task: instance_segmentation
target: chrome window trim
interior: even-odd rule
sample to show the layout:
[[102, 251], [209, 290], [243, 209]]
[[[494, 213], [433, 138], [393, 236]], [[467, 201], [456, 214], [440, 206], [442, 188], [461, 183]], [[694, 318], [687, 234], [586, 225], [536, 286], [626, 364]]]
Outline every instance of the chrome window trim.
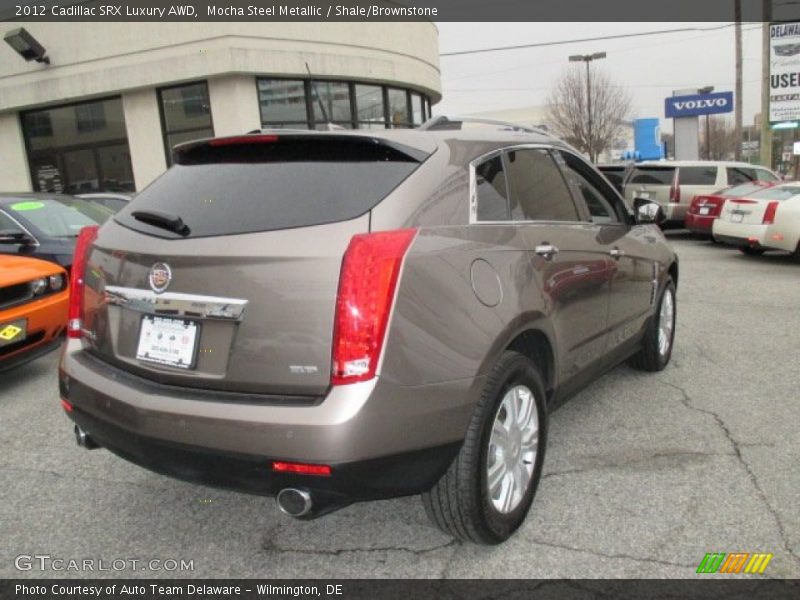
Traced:
[[[478, 221], [477, 216], [477, 192], [476, 167], [481, 163], [505, 152], [528, 149], [541, 149], [549, 152], [562, 149], [552, 144], [540, 143], [521, 143], [492, 150], [470, 161], [469, 166], [469, 192], [470, 196], [469, 207], [469, 225], [503, 225], [507, 226], [554, 223], [561, 224], [584, 225], [597, 225], [593, 222], [580, 220], [582, 216], [576, 205], [575, 209], [579, 219], [574, 221], [544, 220], [518, 220], [498, 221]], [[556, 167], [563, 177], [560, 166], [556, 163]], [[565, 180], [565, 185], [572, 198], [572, 194]]]
[[177, 317], [228, 320], [240, 321], [249, 300], [171, 292], [156, 293], [151, 290], [113, 286], [106, 286], [104, 292], [105, 300], [107, 304], [123, 307], [143, 313], [168, 317]]
[[29, 229], [22, 225], [19, 220], [12, 215], [4, 208], [0, 207], [0, 212], [6, 216], [11, 220], [16, 223], [19, 228], [34, 240], [33, 246], [38, 247], [40, 246], [40, 243], [36, 237], [29, 230]]

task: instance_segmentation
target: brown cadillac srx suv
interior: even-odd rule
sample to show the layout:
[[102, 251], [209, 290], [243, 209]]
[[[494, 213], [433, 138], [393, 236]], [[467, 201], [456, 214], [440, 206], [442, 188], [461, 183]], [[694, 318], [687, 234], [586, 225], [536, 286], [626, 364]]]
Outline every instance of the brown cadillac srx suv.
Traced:
[[74, 261], [68, 340], [60, 364], [60, 396], [82, 447], [103, 447], [136, 464], [178, 478], [276, 497], [280, 509], [294, 517], [311, 518], [357, 501], [421, 494], [427, 513], [439, 527], [460, 539], [491, 544], [504, 541], [521, 525], [531, 505], [542, 470], [549, 412], [560, 402], [623, 360], [642, 370], [661, 371], [670, 360], [675, 325], [678, 260], [655, 224], [663, 217], [657, 204], [639, 199], [631, 216], [618, 192], [575, 149], [541, 132], [511, 127], [467, 128], [464, 121], [440, 118], [416, 130], [318, 132], [281, 130], [192, 142], [176, 148], [174, 165], [102, 227], [82, 230]]

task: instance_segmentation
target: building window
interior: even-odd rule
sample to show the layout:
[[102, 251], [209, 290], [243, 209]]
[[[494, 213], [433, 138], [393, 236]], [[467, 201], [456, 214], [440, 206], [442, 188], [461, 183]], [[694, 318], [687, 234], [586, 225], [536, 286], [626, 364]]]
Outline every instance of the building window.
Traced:
[[282, 127], [308, 128], [312, 113], [309, 110], [308, 101], [309, 99], [305, 80], [259, 79], [258, 86], [259, 102], [262, 126], [267, 127]]
[[411, 127], [411, 122], [408, 101], [408, 95], [405, 90], [390, 88], [387, 91], [387, 101], [389, 109], [389, 121], [392, 128]]
[[257, 83], [262, 128], [319, 128], [327, 122], [348, 128], [367, 129], [377, 129], [418, 126], [424, 122], [429, 111], [429, 100], [421, 94], [407, 90], [357, 82], [293, 80], [268, 78], [258, 78]]
[[424, 106], [423, 97], [415, 92], [410, 93], [412, 113], [412, 122], [414, 126], [419, 126], [425, 121], [424, 112]]
[[106, 120], [103, 102], [86, 103], [74, 107], [77, 131], [81, 133], [88, 133], [103, 130], [106, 125]]
[[125, 123], [121, 99], [117, 97], [32, 111], [20, 114], [33, 187], [37, 191], [73, 193], [104, 191], [131, 192], [135, 191]]
[[51, 137], [53, 133], [52, 123], [49, 112], [45, 111], [43, 112], [27, 113], [23, 121], [23, 126], [30, 137]]
[[172, 150], [176, 145], [190, 141], [214, 136], [207, 82], [196, 82], [188, 84], [163, 88], [158, 91], [159, 103], [162, 122], [162, 129], [168, 166], [172, 164]]
[[317, 125], [324, 124], [328, 121], [351, 129], [353, 120], [350, 93], [350, 85], [345, 82], [315, 81], [311, 85], [312, 102], [311, 109], [314, 116], [313, 122]]
[[384, 106], [383, 91], [381, 86], [361, 84], [355, 84], [355, 94], [357, 122], [357, 126], [364, 129], [381, 128], [386, 128], [386, 119]]

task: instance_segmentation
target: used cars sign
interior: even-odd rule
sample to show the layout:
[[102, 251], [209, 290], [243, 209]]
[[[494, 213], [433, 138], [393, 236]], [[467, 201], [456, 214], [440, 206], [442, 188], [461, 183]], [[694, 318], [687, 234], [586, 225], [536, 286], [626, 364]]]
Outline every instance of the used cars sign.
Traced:
[[769, 118], [770, 122], [794, 121], [800, 118], [800, 22], [775, 24], [770, 26], [770, 75]]
[[733, 92], [721, 92], [719, 93], [690, 95], [682, 96], [674, 96], [665, 99], [665, 116], [668, 118], [673, 118], [715, 114], [732, 112], [734, 103], [733, 100]]

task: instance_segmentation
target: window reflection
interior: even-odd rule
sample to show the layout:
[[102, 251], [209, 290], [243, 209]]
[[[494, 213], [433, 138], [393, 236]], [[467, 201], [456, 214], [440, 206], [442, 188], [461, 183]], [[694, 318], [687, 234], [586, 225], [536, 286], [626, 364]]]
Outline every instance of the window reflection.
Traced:
[[27, 149], [33, 187], [37, 191], [76, 193], [103, 191], [131, 192], [135, 190], [122, 103], [119, 97], [21, 113], [21, 121]]

